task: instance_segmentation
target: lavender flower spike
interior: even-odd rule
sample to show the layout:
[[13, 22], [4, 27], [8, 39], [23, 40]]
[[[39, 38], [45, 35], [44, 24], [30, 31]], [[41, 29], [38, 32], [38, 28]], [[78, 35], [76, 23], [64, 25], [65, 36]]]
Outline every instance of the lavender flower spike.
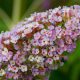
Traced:
[[69, 53], [71, 53], [76, 47], [76, 41], [80, 35], [80, 6], [76, 5], [74, 6], [68, 7], [64, 6], [63, 8], [59, 7], [54, 9], [51, 9], [45, 12], [37, 13], [32, 14], [31, 17], [27, 18], [25, 18], [25, 20], [16, 25], [11, 31], [2, 33], [0, 35], [0, 77], [2, 77], [2, 80], [6, 79], [21, 80], [31, 80], [35, 79], [36, 80], [37, 78], [40, 80], [46, 80], [46, 73], [49, 72], [54, 69], [57, 69], [58, 65], [62, 65], [64, 63], [62, 59], [66, 59], [64, 58], [68, 56], [63, 53], [65, 51]]

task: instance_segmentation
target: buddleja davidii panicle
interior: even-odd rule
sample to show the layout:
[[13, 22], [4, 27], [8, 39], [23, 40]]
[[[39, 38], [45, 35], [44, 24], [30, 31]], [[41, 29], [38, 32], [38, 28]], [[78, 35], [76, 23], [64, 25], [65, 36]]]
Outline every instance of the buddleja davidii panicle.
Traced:
[[[47, 73], [54, 69], [57, 69], [60, 64], [62, 66], [67, 59], [68, 57], [67, 58], [68, 53], [71, 53], [76, 47], [76, 41], [77, 39], [80, 35], [80, 6], [76, 5], [75, 6], [67, 7], [66, 6], [62, 8], [60, 7], [53, 9], [51, 9], [45, 12], [37, 13], [32, 14], [31, 17], [27, 18], [23, 21], [18, 24], [10, 31], [4, 32], [0, 34], [0, 71], [0, 75], [3, 79], [3, 77], [6, 79], [14, 79], [20, 80], [18, 79], [30, 80], [37, 79], [37, 78], [41, 80], [48, 80], [48, 78], [46, 78], [47, 74], [45, 73]], [[65, 56], [64, 52], [68, 52]]]

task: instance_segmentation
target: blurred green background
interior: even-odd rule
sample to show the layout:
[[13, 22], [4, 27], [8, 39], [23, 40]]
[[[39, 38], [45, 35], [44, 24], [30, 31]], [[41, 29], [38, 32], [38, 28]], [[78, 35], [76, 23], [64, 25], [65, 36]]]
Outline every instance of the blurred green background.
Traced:
[[[31, 13], [32, 14], [34, 12], [38, 12], [47, 10], [51, 8], [54, 8], [60, 6], [67, 6], [76, 5], [80, 5], [80, 0], [0, 0], [0, 32], [3, 31], [11, 30], [9, 29], [13, 27], [12, 26], [18, 23], [18, 22], [26, 17], [29, 17]], [[79, 40], [75, 43], [77, 43], [77, 47], [74, 51], [73, 54], [70, 54], [69, 57], [68, 61], [63, 64], [65, 65], [61, 67], [56, 70], [54, 70], [52, 71], [50, 76], [50, 80], [80, 80], [80, 42]]]

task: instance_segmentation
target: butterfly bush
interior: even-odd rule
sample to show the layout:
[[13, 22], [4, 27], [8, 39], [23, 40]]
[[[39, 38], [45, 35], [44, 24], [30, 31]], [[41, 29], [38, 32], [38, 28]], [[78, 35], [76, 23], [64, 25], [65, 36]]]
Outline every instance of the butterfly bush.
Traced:
[[14, 80], [48, 80], [47, 76], [49, 75], [48, 73], [52, 70], [57, 69], [58, 66], [62, 66], [67, 59], [68, 58], [68, 54], [73, 52], [72, 51], [76, 48], [76, 41], [80, 35], [80, 6], [76, 5], [69, 7], [64, 6], [63, 8], [59, 7], [54, 9], [50, 9], [44, 12], [36, 13], [32, 14], [29, 18], [25, 18], [24, 21], [21, 22], [16, 25], [11, 31], [3, 32], [0, 35], [0, 78], [3, 80], [13, 79]]

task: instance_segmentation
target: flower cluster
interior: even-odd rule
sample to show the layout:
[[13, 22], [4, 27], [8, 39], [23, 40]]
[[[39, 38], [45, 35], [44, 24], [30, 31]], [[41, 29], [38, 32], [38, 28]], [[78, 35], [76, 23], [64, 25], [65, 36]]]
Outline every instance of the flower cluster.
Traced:
[[59, 7], [54, 9], [51, 9], [45, 12], [37, 13], [32, 14], [31, 17], [27, 18], [25, 18], [25, 20], [16, 25], [11, 31], [3, 32], [0, 35], [0, 77], [2, 77], [2, 80], [6, 79], [21, 80], [33, 80], [36, 78], [38, 78], [42, 80], [47, 80], [46, 76], [45, 76], [47, 72], [51, 71], [53, 69], [58, 69], [56, 68], [60, 65], [63, 65], [64, 61], [67, 60], [67, 55], [63, 52], [70, 53], [76, 48], [76, 41], [80, 35], [80, 6], [76, 5], [74, 6], [68, 7], [64, 6], [63, 8]]

